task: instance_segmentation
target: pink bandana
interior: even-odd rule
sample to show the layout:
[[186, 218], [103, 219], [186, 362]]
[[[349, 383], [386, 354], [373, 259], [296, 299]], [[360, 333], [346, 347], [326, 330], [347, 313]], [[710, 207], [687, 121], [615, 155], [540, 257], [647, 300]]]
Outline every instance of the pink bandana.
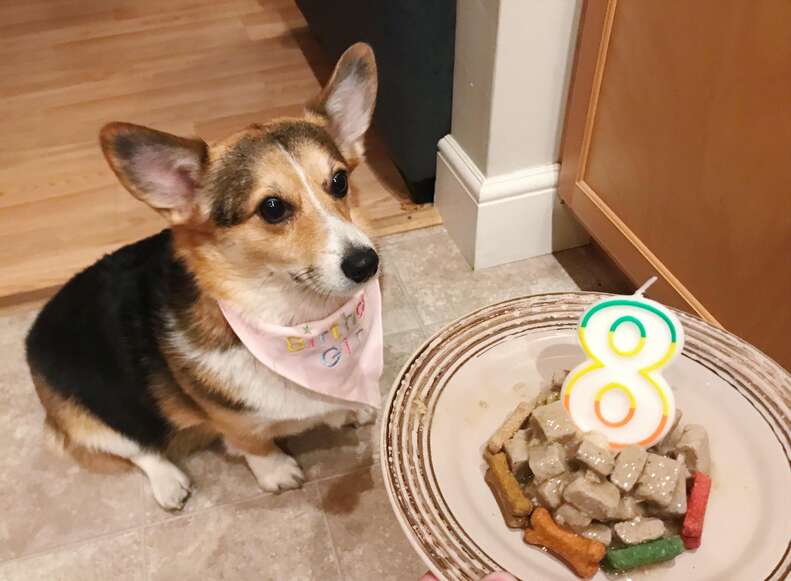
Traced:
[[379, 381], [383, 368], [383, 335], [381, 313], [381, 296], [378, 281], [374, 279], [336, 312], [322, 320], [289, 327], [267, 324], [254, 324], [244, 320], [227, 302], [217, 301], [226, 320], [245, 347], [262, 363], [278, 374], [312, 391], [340, 399], [380, 407]]

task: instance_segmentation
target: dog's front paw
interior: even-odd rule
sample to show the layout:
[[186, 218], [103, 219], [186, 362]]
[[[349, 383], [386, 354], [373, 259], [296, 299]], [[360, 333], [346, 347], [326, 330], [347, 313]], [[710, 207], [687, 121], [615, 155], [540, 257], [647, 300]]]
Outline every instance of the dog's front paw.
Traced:
[[163, 466], [158, 472], [155, 478], [151, 478], [151, 485], [154, 497], [160, 506], [164, 509], [170, 511], [178, 511], [182, 510], [191, 493], [190, 481], [186, 475], [174, 465], [167, 466], [163, 464]]
[[277, 492], [299, 488], [304, 481], [304, 474], [295, 459], [279, 450], [277, 450], [265, 456], [259, 456], [247, 454], [245, 458], [259, 485], [265, 492]]

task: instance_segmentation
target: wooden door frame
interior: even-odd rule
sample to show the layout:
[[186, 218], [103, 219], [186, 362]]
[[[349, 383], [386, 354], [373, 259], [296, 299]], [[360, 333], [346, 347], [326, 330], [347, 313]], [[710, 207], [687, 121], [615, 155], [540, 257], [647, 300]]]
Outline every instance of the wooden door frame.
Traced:
[[610, 38], [618, 0], [586, 0], [583, 6], [575, 65], [568, 102], [559, 179], [559, 195], [591, 235], [613, 259], [634, 284], [638, 285], [654, 274], [660, 278], [648, 294], [658, 300], [696, 314], [715, 325], [722, 326], [694, 295], [612, 210], [585, 180], [592, 135], [596, 119], [598, 99], [607, 59]]

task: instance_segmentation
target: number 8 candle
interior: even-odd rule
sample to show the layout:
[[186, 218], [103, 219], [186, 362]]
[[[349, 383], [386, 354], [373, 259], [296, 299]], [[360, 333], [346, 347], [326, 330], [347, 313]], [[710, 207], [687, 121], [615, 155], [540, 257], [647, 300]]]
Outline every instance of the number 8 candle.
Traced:
[[563, 404], [580, 431], [598, 431], [607, 437], [611, 448], [619, 449], [632, 444], [647, 448], [661, 441], [672, 427], [676, 413], [674, 395], [661, 372], [683, 349], [684, 335], [680, 321], [671, 311], [659, 303], [642, 297], [643, 292], [657, 279], [653, 277], [633, 295], [608, 297], [592, 305], [580, 319], [578, 339], [588, 359], [570, 372], [561, 390]]

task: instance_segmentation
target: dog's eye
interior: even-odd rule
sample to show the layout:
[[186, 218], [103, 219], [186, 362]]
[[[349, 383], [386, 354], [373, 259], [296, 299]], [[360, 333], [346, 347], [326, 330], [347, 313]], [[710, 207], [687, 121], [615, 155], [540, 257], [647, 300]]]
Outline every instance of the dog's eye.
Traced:
[[281, 222], [290, 216], [292, 212], [292, 208], [288, 203], [277, 197], [267, 197], [259, 204], [258, 212], [266, 222], [273, 224]]
[[337, 198], [343, 198], [346, 194], [348, 190], [348, 179], [346, 171], [342, 170], [338, 170], [332, 177], [330, 185], [330, 194]]

